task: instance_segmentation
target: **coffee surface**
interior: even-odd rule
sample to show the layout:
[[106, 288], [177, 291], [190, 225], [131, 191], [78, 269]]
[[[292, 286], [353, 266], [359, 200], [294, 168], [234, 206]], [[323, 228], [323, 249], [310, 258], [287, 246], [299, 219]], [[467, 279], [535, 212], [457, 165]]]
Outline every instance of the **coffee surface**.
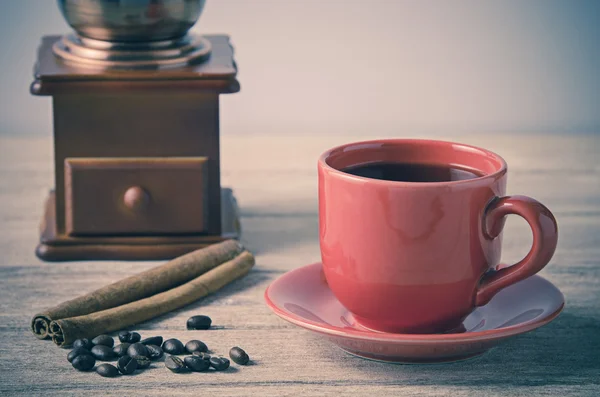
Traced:
[[436, 164], [402, 163], [381, 162], [379, 163], [373, 163], [357, 165], [345, 168], [341, 171], [354, 175], [368, 178], [393, 181], [412, 182], [441, 182], [465, 180], [476, 178], [485, 175], [481, 171], [467, 168]]

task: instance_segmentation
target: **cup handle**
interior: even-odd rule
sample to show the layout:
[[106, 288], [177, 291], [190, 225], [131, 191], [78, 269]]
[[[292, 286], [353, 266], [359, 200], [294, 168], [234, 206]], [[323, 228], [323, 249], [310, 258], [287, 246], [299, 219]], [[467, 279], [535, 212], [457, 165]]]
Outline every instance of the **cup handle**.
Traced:
[[503, 229], [505, 215], [514, 214], [521, 216], [527, 221], [533, 232], [533, 244], [528, 254], [520, 261], [512, 266], [503, 268], [489, 274], [484, 275], [477, 290], [475, 302], [476, 306], [482, 306], [489, 302], [494, 295], [502, 289], [537, 273], [547, 265], [555, 251], [558, 238], [558, 230], [556, 221], [549, 209], [539, 202], [526, 196], [508, 196], [504, 197], [497, 197], [490, 202], [484, 211], [483, 226], [484, 236], [489, 239], [495, 239]]

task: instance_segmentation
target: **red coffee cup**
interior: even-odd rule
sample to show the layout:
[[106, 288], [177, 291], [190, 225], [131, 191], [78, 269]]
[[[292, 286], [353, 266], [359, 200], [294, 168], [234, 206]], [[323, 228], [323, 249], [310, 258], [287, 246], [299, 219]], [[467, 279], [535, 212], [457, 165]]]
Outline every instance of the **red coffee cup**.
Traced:
[[[506, 162], [499, 156], [487, 150], [467, 145], [442, 141], [397, 139], [351, 143], [326, 151], [318, 160], [320, 240], [322, 263], [327, 282], [335, 295], [363, 326], [374, 330], [398, 333], [431, 333], [446, 332], [457, 327], [475, 307], [484, 305], [500, 290], [540, 271], [550, 260], [555, 250], [558, 236], [555, 218], [545, 206], [533, 199], [523, 196], [505, 196], [507, 173]], [[434, 182], [409, 182], [375, 179], [349, 174], [345, 169], [371, 163], [391, 163], [420, 164], [471, 169], [482, 175], [471, 179]], [[501, 249], [501, 232], [507, 214], [518, 214], [528, 222], [533, 232], [533, 245], [526, 257], [515, 265], [497, 270]]]

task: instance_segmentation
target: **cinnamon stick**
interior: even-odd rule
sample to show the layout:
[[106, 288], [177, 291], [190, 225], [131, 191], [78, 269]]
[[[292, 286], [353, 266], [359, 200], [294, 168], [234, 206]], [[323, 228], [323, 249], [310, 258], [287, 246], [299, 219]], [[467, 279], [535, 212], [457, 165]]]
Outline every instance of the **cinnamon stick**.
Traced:
[[116, 331], [178, 309], [220, 289], [225, 285], [247, 274], [254, 265], [254, 256], [245, 250], [237, 257], [216, 267], [202, 275], [179, 286], [153, 296], [120, 306], [86, 315], [57, 320], [50, 322], [50, 328], [52, 332], [52, 340], [59, 346], [69, 346], [77, 339], [94, 337], [100, 334]]
[[236, 240], [229, 240], [197, 250], [174, 259], [164, 264], [108, 285], [87, 294], [52, 307], [34, 316], [31, 323], [31, 329], [35, 336], [42, 339], [52, 336], [49, 326], [50, 321], [85, 315], [119, 306], [145, 298], [170, 289], [191, 280], [238, 255], [243, 251], [243, 247]]

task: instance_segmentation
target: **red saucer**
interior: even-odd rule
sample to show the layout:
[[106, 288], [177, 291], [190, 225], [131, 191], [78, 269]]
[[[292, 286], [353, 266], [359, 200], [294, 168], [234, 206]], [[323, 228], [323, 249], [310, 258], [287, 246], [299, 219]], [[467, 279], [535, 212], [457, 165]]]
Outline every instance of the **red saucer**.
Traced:
[[461, 328], [462, 332], [439, 334], [396, 334], [373, 331], [360, 326], [349, 311], [343, 307], [330, 290], [325, 279], [320, 262], [290, 271], [277, 279], [265, 290], [265, 298], [268, 305], [278, 316], [292, 323], [323, 335], [348, 353], [365, 358], [389, 362], [412, 363], [434, 363], [460, 360], [479, 355], [509, 338], [530, 331], [548, 323], [559, 315], [564, 305], [564, 296], [552, 283], [539, 276], [533, 276], [506, 288], [500, 292], [486, 305], [478, 308], [465, 319]]

